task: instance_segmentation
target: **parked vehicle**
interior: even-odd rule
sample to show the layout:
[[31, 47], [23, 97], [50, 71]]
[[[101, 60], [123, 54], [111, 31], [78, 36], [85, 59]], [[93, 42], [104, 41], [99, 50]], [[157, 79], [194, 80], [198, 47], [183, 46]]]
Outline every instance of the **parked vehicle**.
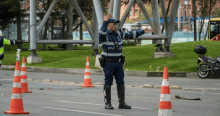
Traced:
[[210, 23], [209, 30], [209, 36], [208, 40], [211, 41], [220, 41], [219, 36], [220, 38], [220, 18], [210, 18], [210, 20], [209, 25]]
[[197, 64], [199, 64], [197, 68], [197, 72], [198, 76], [202, 79], [208, 78], [210, 76], [211, 72], [214, 72], [217, 78], [218, 77], [219, 79], [220, 75], [220, 54], [219, 56], [215, 58], [211, 58], [210, 56], [206, 56], [203, 54], [205, 54], [207, 50], [205, 46], [199, 45], [194, 48], [195, 53], [199, 54], [199, 58], [198, 59]]

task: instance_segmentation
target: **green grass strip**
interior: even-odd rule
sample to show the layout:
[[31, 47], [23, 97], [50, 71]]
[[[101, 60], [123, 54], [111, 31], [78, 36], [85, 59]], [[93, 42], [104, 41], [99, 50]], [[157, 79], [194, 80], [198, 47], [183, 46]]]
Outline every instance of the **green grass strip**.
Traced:
[[[197, 63], [198, 55], [194, 51], [194, 47], [198, 45], [204, 45], [207, 49], [206, 55], [214, 58], [220, 55], [220, 41], [195, 41], [197, 42], [174, 43], [172, 44], [173, 46], [169, 48], [176, 57], [164, 58], [151, 58], [157, 48], [153, 45], [149, 45], [127, 46], [123, 46], [123, 53], [126, 57], [126, 61], [125, 63], [124, 70], [147, 71], [156, 71], [160, 66], [159, 71], [163, 71], [163, 66], [167, 66], [170, 72], [176, 71], [183, 72], [196, 72], [197, 68]], [[58, 50], [60, 51], [52, 50], [54, 51], [48, 50], [37, 50], [38, 56], [43, 58], [43, 62], [39, 64], [25, 64], [28, 66], [44, 67], [61, 68], [77, 68], [84, 69], [86, 64], [86, 57], [89, 56], [90, 62], [90, 69], [98, 69], [94, 66], [95, 64], [95, 57], [91, 56], [93, 51], [91, 46], [74, 46], [74, 50]], [[3, 65], [15, 65], [16, 59], [16, 52], [17, 46], [13, 45], [11, 46], [5, 46], [5, 57], [2, 62]], [[24, 55], [27, 58], [31, 51], [26, 50], [21, 52], [21, 60]], [[30, 44], [24, 43], [22, 48], [28, 48]], [[58, 48], [57, 45], [46, 45], [54, 48]], [[38, 48], [42, 49], [42, 45], [38, 44]], [[151, 64], [152, 68], [149, 68]], [[99, 54], [101, 51], [99, 49]]]

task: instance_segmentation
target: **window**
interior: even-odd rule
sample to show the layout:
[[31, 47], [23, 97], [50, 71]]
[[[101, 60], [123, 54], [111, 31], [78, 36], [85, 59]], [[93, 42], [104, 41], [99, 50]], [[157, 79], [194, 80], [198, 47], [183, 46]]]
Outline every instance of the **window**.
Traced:
[[218, 25], [216, 21], [212, 21], [211, 23], [210, 21], [210, 31], [213, 32], [218, 32]]
[[26, 1], [27, 0], [24, 0], [20, 1], [20, 4], [24, 5]]
[[210, 39], [211, 39], [218, 35], [219, 33], [219, 22], [217, 21], [210, 21]]

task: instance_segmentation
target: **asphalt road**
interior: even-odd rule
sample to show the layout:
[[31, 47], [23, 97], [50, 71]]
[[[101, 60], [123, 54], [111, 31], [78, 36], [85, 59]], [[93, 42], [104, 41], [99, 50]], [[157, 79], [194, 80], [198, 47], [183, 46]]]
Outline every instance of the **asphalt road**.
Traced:
[[[114, 110], [104, 110], [104, 100], [102, 91], [103, 89], [103, 85], [96, 85], [92, 88], [81, 88], [80, 86], [84, 79], [84, 75], [63, 74], [47, 73], [41, 73], [27, 72], [27, 77], [36, 80], [34, 81], [28, 81], [29, 90], [34, 93], [26, 93], [22, 94], [24, 107], [24, 110], [30, 112], [29, 116], [99, 116], [153, 116], [158, 115], [158, 110], [160, 98], [160, 89], [152, 88], [141, 88], [145, 84], [151, 84], [155, 86], [161, 85], [162, 81], [162, 77], [125, 77], [126, 91], [126, 103], [132, 106], [132, 110], [122, 110], [117, 108], [118, 103], [117, 94], [115, 81], [112, 87], [112, 103], [114, 107]], [[220, 102], [220, 79], [211, 79], [189, 78], [191, 77], [183, 78], [177, 78], [173, 77], [169, 79], [169, 81], [171, 86], [180, 86], [184, 89], [177, 90], [175, 89], [171, 89], [171, 97], [173, 113], [173, 116], [220, 116], [220, 110], [219, 112]], [[14, 76], [14, 71], [10, 71], [0, 70], [0, 82], [3, 86], [0, 86], [0, 116], [8, 116], [3, 112], [9, 110], [13, 80]], [[98, 82], [103, 83], [104, 81], [104, 76], [91, 75], [92, 82], [94, 83]], [[176, 95], [187, 98], [199, 98], [202, 100], [188, 100], [176, 99], [175, 96]], [[50, 79], [53, 81], [60, 81], [60, 83], [50, 82], [41, 82], [45, 79]], [[70, 84], [70, 82], [76, 82], [80, 84]], [[131, 87], [135, 85], [140, 87]], [[45, 89], [40, 91], [40, 88]], [[48, 90], [49, 87], [52, 90]]]

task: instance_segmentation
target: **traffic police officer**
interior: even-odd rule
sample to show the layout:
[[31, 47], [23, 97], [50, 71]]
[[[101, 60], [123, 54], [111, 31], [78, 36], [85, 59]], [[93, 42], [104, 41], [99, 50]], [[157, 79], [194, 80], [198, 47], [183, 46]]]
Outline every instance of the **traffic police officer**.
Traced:
[[124, 76], [123, 63], [124, 65], [125, 58], [122, 54], [122, 40], [123, 38], [132, 39], [137, 38], [141, 35], [145, 33], [152, 32], [152, 29], [147, 28], [144, 30], [131, 31], [126, 33], [118, 30], [116, 30], [118, 21], [112, 18], [112, 14], [108, 14], [104, 17], [104, 21], [100, 30], [99, 31], [99, 43], [102, 44], [103, 50], [101, 53], [101, 55], [103, 59], [104, 65], [102, 64], [100, 59], [100, 63], [103, 67], [103, 68], [105, 75], [104, 93], [105, 109], [115, 109], [112, 107], [111, 100], [111, 86], [113, 81], [113, 77], [114, 75], [117, 85], [117, 92], [119, 101], [119, 105], [118, 108], [121, 109], [131, 109], [131, 106], [127, 105], [125, 102], [125, 93]]
[[4, 45], [11, 45], [18, 44], [22, 44], [22, 41], [19, 40], [17, 41], [8, 40], [2, 37], [2, 33], [0, 33], [0, 69], [1, 67], [2, 59], [4, 59]]

